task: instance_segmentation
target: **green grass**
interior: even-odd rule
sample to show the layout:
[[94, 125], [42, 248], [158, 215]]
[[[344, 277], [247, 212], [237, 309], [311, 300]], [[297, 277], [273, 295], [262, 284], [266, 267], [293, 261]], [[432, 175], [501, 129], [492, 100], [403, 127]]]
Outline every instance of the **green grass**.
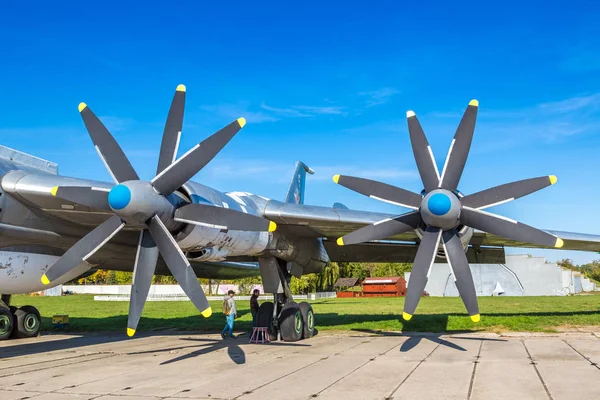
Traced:
[[[422, 332], [483, 331], [553, 331], [564, 328], [600, 325], [600, 295], [582, 295], [565, 297], [479, 297], [479, 304], [482, 318], [480, 323], [473, 323], [466, 313], [460, 298], [442, 298], [430, 297], [422, 298], [415, 316], [408, 323], [401, 319], [404, 298], [373, 298], [329, 299], [311, 302], [316, 314], [316, 323], [319, 330], [358, 331], [384, 330]], [[125, 331], [127, 322], [128, 302], [108, 302], [94, 301], [92, 295], [77, 295], [58, 297], [37, 297], [18, 295], [13, 297], [12, 304], [18, 306], [29, 304], [39, 308], [43, 320], [42, 331], [56, 331], [51, 325], [51, 316], [57, 314], [66, 314], [70, 316], [70, 326], [60, 331], [83, 332], [96, 332]], [[165, 330], [196, 331], [220, 331], [224, 324], [224, 317], [221, 312], [221, 302], [212, 302], [213, 314], [208, 320], [201, 317], [190, 302], [147, 302], [137, 331]], [[237, 301], [239, 317], [236, 321], [235, 330], [250, 330], [251, 318], [248, 301]]]

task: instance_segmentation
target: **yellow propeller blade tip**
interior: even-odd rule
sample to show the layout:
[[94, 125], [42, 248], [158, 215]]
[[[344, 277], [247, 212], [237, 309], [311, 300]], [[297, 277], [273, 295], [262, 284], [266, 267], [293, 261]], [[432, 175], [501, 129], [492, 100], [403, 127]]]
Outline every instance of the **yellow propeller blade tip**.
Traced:
[[562, 248], [563, 244], [564, 246], [564, 242], [561, 238], [557, 238], [555, 245], [555, 248]]
[[410, 110], [408, 112], [407, 110], [406, 116], [407, 118], [414, 117], [416, 115], [414, 111]]
[[47, 274], [43, 274], [41, 278], [41, 282], [45, 285], [47, 285], [51, 282], [50, 281], [46, 275]]
[[246, 119], [242, 117], [240, 118], [238, 118], [237, 121], [239, 124], [242, 129], [244, 127], [246, 123]]
[[52, 191], [50, 191], [53, 196], [56, 196], [57, 195], [57, 191], [59, 187], [57, 186], [54, 187], [50, 190]]
[[127, 328], [127, 336], [129, 337], [133, 337], [136, 331], [135, 329]]
[[402, 316], [404, 320], [409, 321], [412, 317], [412, 315], [405, 312], [403, 312]]
[[186, 86], [182, 84], [181, 84], [177, 86], [176, 91], [182, 92], [186, 92]]
[[550, 175], [549, 178], [551, 185], [554, 185], [557, 181], [557, 177], [554, 175]]
[[476, 323], [479, 322], [480, 322], [481, 316], [480, 318], [480, 314], [475, 314], [477, 315], [471, 315], [470, 317], [472, 321]]
[[336, 242], [339, 246], [344, 246], [343, 238], [341, 237], [339, 237]]
[[82, 102], [78, 105], [78, 109], [80, 113], [81, 112], [87, 107], [86, 103]]
[[201, 315], [206, 318], [210, 317], [212, 314], [212, 309], [213, 308], [209, 307], [208, 308], [201, 312]]
[[271, 221], [269, 223], [268, 231], [270, 232], [274, 232], [276, 230], [277, 226], [275, 222]]
[[337, 184], [338, 184], [340, 176], [341, 175], [337, 174], [333, 176], [333, 181]]
[[470, 101], [469, 104], [471, 106], [473, 106], [478, 107], [479, 105], [479, 104], [478, 100], [474, 99]]

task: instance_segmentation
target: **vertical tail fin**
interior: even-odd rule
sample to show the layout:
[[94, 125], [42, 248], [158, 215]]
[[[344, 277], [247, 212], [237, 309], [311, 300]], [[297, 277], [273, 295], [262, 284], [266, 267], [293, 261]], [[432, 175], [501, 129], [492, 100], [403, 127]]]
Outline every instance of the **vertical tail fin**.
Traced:
[[313, 170], [300, 161], [297, 161], [295, 170], [294, 175], [292, 179], [286, 196], [284, 201], [287, 203], [304, 204], [304, 196], [306, 173], [314, 174]]

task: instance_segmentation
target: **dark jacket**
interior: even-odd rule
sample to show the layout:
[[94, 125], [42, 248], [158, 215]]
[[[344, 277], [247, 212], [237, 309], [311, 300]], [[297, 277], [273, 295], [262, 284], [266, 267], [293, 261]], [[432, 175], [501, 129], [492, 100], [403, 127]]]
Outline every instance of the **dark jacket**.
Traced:
[[257, 312], [259, 308], [258, 297], [259, 296], [252, 295], [250, 301], [250, 307], [252, 312]]

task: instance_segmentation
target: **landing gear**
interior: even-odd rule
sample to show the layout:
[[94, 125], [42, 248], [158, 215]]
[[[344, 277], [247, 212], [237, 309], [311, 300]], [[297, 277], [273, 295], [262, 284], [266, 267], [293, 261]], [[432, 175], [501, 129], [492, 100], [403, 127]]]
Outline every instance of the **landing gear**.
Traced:
[[5, 340], [11, 338], [29, 338], [38, 336], [41, 325], [41, 318], [38, 310], [32, 306], [25, 306], [18, 308], [10, 305], [10, 296], [6, 295], [2, 295], [0, 302], [0, 340]]
[[32, 306], [23, 306], [17, 310], [14, 314], [15, 319], [14, 336], [18, 338], [29, 338], [38, 336], [41, 324], [41, 318], [38, 310]]
[[5, 340], [11, 337], [14, 327], [14, 317], [9, 308], [4, 307], [0, 307], [0, 340]]
[[314, 312], [310, 304], [306, 302], [298, 303], [294, 302], [289, 286], [291, 276], [287, 269], [287, 263], [282, 260], [271, 258], [260, 260], [261, 271], [263, 278], [263, 283], [266, 292], [272, 292], [274, 296], [274, 302], [263, 302], [259, 308], [257, 316], [257, 326], [268, 327], [272, 341], [279, 339], [288, 342], [294, 342], [315, 336]]
[[302, 339], [304, 328], [304, 322], [301, 310], [298, 304], [292, 301], [285, 304], [282, 309], [279, 319], [279, 326], [282, 339], [287, 342], [295, 342]]
[[310, 338], [314, 336], [315, 332], [314, 317], [314, 313], [311, 305], [306, 302], [301, 302], [299, 306], [302, 316], [304, 323], [303, 338]]

